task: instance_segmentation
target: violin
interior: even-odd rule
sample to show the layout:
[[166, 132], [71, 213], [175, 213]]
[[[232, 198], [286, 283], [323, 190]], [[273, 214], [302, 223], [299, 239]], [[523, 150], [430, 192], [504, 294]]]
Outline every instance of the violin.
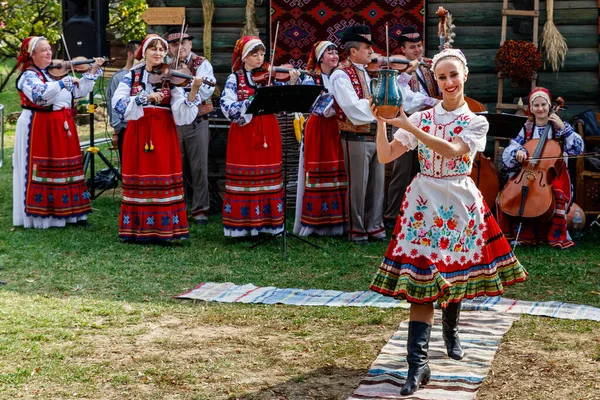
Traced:
[[[162, 63], [149, 70], [149, 83], [154, 86], [168, 82], [174, 86], [183, 87], [187, 86], [194, 78], [191, 74], [191, 72], [185, 64], [180, 65], [178, 69], [174, 69], [169, 63]], [[214, 87], [216, 83], [206, 78], [204, 78], [202, 83], [207, 86]]]
[[[71, 60], [59, 60], [61, 59], [52, 60], [50, 65], [47, 68], [48, 74], [56, 79], [61, 79], [68, 75], [71, 71], [82, 73], [88, 72], [91, 68], [91, 65], [96, 61], [93, 59], [87, 59], [84, 57], [76, 57]], [[115, 57], [110, 59], [106, 59], [102, 66], [104, 66], [115, 62], [116, 61]]]
[[[549, 120], [545, 129], [538, 139], [530, 139], [523, 146], [531, 156], [522, 163], [521, 170], [510, 178], [502, 192], [499, 199], [499, 206], [502, 212], [511, 217], [521, 218], [537, 218], [543, 221], [548, 221], [554, 213], [555, 201], [551, 184], [555, 177], [557, 177], [565, 166], [562, 156], [562, 147], [556, 140], [547, 138], [552, 128], [552, 124]], [[552, 113], [564, 109], [564, 102], [563, 98], [557, 98], [557, 105], [549, 112]]]
[[[387, 68], [396, 70], [400, 73], [405, 71], [408, 67], [408, 65], [412, 62], [403, 55], [394, 55], [389, 58], [376, 53], [371, 57], [371, 62], [367, 65], [366, 69], [370, 75], [375, 75], [378, 70], [385, 66]], [[421, 60], [418, 65], [431, 66], [426, 60]]]
[[[266, 61], [261, 67], [257, 68], [252, 71], [252, 78], [255, 84], [264, 85], [268, 83], [269, 75], [270, 74], [271, 64]], [[290, 77], [289, 72], [295, 69], [291, 64], [285, 64], [280, 66], [275, 66], [271, 69], [273, 70], [272, 79], [279, 80], [277, 81], [285, 82], [289, 81]], [[299, 70], [302, 74], [314, 75], [313, 71], [303, 70]]]

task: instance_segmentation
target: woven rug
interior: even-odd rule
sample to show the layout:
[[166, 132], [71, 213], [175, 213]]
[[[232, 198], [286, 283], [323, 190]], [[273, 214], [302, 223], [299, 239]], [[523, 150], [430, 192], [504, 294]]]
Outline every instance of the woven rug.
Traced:
[[408, 367], [406, 360], [406, 345], [408, 330], [408, 321], [404, 321], [400, 324], [399, 329], [385, 346], [371, 366], [367, 375], [362, 381], [349, 400], [380, 399], [421, 399], [468, 400], [476, 398], [476, 392], [488, 373], [502, 337], [509, 329], [518, 316], [488, 312], [463, 312], [460, 317], [460, 340], [465, 352], [463, 360], [458, 361], [448, 358], [442, 336], [441, 311], [435, 311], [435, 324], [432, 328], [428, 357], [432, 376], [430, 383], [419, 390], [412, 396], [400, 396], [400, 390], [405, 381]]
[[[404, 308], [409, 308], [409, 304], [371, 291], [344, 292], [335, 290], [259, 287], [251, 284], [241, 285], [230, 283], [203, 282], [194, 289], [174, 297], [181, 299], [188, 299], [229, 303], [280, 304], [303, 306], [328, 306], [332, 307], [349, 306], [353, 307]], [[471, 300], [462, 301], [462, 311], [492, 311], [511, 314], [526, 314], [566, 319], [584, 319], [596, 321], [600, 321], [600, 309], [589, 306], [555, 301], [543, 302], [535, 302], [509, 299], [499, 296], [495, 297], [481, 297]]]
[[361, 24], [370, 25], [374, 43], [378, 45], [375, 50], [380, 53], [385, 53], [386, 34], [385, 23], [389, 25], [390, 52], [394, 55], [399, 46], [398, 38], [404, 28], [410, 26], [417, 28], [424, 38], [425, 0], [271, 0], [270, 22], [271, 42], [272, 44], [278, 21], [279, 27], [275, 60], [275, 66], [288, 63], [300, 68], [304, 68], [313, 45], [316, 41], [329, 40], [340, 46], [340, 40], [344, 30], [350, 26]]

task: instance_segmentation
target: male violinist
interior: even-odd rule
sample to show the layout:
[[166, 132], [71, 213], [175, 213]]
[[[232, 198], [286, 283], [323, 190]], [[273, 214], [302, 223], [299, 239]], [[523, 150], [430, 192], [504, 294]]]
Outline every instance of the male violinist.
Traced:
[[[433, 73], [429, 67], [430, 63], [426, 65], [421, 65], [421, 61], [431, 61], [423, 57], [424, 50], [421, 36], [416, 28], [410, 26], [405, 28], [399, 38], [400, 48], [407, 59], [410, 63], [405, 71], [399, 75], [398, 81], [403, 97], [403, 106], [405, 113], [409, 115], [422, 110], [433, 107], [441, 100], [437, 98], [440, 92]], [[397, 218], [401, 203], [408, 185], [419, 171], [419, 165], [417, 153], [417, 149], [408, 151], [403, 155], [397, 158], [393, 162], [391, 179], [387, 191], [387, 202], [384, 217], [386, 227], [393, 228]]]
[[369, 239], [383, 240], [386, 236], [382, 218], [383, 210], [384, 165], [379, 163], [376, 152], [375, 132], [371, 130], [371, 124], [374, 120], [369, 104], [370, 90], [370, 79], [364, 66], [370, 63], [373, 52], [370, 27], [362, 25], [355, 25], [346, 29], [342, 37], [341, 42], [347, 54], [347, 59], [340, 64], [331, 75], [330, 82], [340, 129], [348, 179], [349, 229], [349, 238], [357, 245], [369, 245]]
[[107, 109], [109, 110], [109, 115], [110, 125], [114, 128], [113, 139], [113, 144], [116, 136], [116, 138], [119, 157], [122, 166], [122, 150], [124, 133], [127, 125], [127, 121], [124, 121], [112, 106], [112, 98], [122, 78], [127, 74], [134, 64], [136, 54], [141, 44], [141, 40], [135, 40], [127, 42], [126, 46], [126, 64], [123, 69], [120, 70], [112, 76], [106, 94]]
[[[208, 222], [209, 197], [208, 184], [208, 152], [209, 140], [208, 115], [213, 109], [211, 98], [215, 87], [203, 84], [198, 91], [202, 102], [198, 108], [198, 116], [195, 121], [190, 124], [177, 127], [181, 150], [183, 174], [185, 183], [186, 194], [191, 196], [191, 212], [194, 223], [205, 226]], [[184, 64], [190, 69], [192, 75], [216, 83], [212, 65], [207, 59], [192, 52], [192, 43], [193, 37], [185, 32], [181, 41], [181, 32], [179, 28], [171, 28], [166, 35], [166, 39], [169, 45], [168, 54], [171, 63], [178, 55], [179, 65]], [[191, 85], [183, 89], [188, 93]]]

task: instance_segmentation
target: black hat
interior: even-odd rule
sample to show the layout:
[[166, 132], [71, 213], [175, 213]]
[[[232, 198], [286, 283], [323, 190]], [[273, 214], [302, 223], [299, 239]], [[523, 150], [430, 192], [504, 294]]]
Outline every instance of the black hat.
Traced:
[[[171, 43], [178, 42], [180, 38], [181, 34], [181, 28], [172, 28], [164, 35], [165, 41], [166, 39], [168, 43]], [[193, 40], [193, 36], [191, 36], [188, 34], [184, 32], [183, 37], [183, 39], [186, 39]]]
[[412, 26], [405, 27], [402, 31], [401, 35], [399, 37], [399, 41], [401, 46], [404, 46], [405, 42], [419, 42], [422, 40], [421, 35], [416, 28]]
[[353, 41], [365, 43], [372, 45], [376, 45], [371, 39], [371, 35], [370, 28], [365, 25], [356, 25], [349, 27], [345, 30], [341, 39], [342, 44]]

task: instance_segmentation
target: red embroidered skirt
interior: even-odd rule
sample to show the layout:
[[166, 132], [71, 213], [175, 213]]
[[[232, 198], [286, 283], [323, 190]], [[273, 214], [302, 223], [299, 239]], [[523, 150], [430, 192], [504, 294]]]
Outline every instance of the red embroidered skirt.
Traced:
[[231, 124], [228, 137], [226, 161], [226, 190], [223, 202], [223, 223], [225, 236], [235, 237], [253, 235], [260, 233], [279, 233], [283, 230], [284, 215], [282, 171], [282, 148], [280, 132], [278, 121], [274, 115], [255, 116], [248, 125], [241, 126], [235, 123]]
[[[129, 241], [142, 241], [184, 239], [188, 237], [188, 227], [186, 209], [184, 198], [181, 156], [179, 142], [175, 124], [170, 110], [161, 108], [145, 108], [143, 117], [138, 120], [129, 121], [123, 144], [124, 162], [122, 167], [123, 185], [123, 197], [121, 205], [119, 221], [119, 238]], [[149, 151], [144, 151], [147, 145]]]
[[526, 279], [527, 273], [517, 259], [480, 193], [470, 178], [444, 179], [431, 178], [418, 174], [407, 189], [391, 240], [382, 263], [371, 285], [371, 289], [384, 295], [391, 296], [418, 304], [430, 303], [436, 301], [443, 307], [450, 303], [481, 296], [496, 296], [504, 293], [504, 287]]
[[344, 156], [338, 124], [336, 118], [326, 118], [321, 116], [311, 115], [306, 123], [304, 141], [304, 166], [305, 176], [298, 179], [304, 178], [304, 195], [302, 201], [302, 209], [301, 222], [303, 226], [319, 229], [346, 225], [347, 219], [347, 198], [348, 182], [345, 169]]
[[35, 112], [32, 119], [28, 146], [25, 203], [25, 212], [27, 216], [40, 217], [68, 218], [81, 216], [91, 212], [90, 196], [84, 178], [81, 148], [75, 124], [70, 109], [64, 109], [59, 111], [45, 112]]

